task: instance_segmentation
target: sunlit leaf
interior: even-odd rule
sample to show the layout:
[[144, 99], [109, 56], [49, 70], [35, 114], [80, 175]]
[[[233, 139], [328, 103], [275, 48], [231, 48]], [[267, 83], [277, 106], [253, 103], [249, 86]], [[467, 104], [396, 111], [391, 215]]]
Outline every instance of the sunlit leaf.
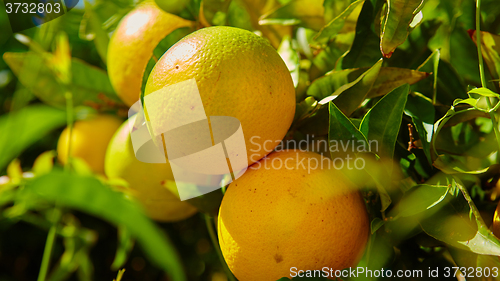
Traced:
[[35, 160], [33, 167], [33, 171], [37, 176], [49, 173], [52, 170], [54, 157], [56, 156], [56, 152], [53, 150], [49, 151], [47, 151], [39, 155]]
[[[66, 100], [65, 96], [66, 90], [57, 80], [56, 75], [43, 63], [52, 56], [49, 54], [43, 57], [40, 55], [32, 52], [22, 53], [11, 53], [7, 52], [2, 56], [12, 70], [18, 77], [22, 84], [31, 91], [39, 98], [47, 104], [61, 108], [65, 108], [66, 104]], [[72, 93], [74, 105], [86, 105], [102, 109], [119, 106], [121, 103], [114, 91], [105, 72], [78, 59], [73, 58], [71, 61], [72, 80], [68, 86]], [[30, 71], [24, 71], [23, 68], [30, 69]], [[33, 66], [40, 67], [32, 69]]]
[[133, 237], [137, 239], [145, 253], [153, 263], [165, 270], [173, 280], [186, 280], [178, 255], [174, 247], [166, 235], [148, 218], [140, 207], [135, 203], [128, 200], [121, 194], [112, 190], [93, 177], [89, 177], [74, 175], [60, 171], [54, 171], [49, 174], [38, 177], [28, 184], [26, 187], [27, 196], [35, 195], [62, 206], [79, 210], [106, 220], [116, 225], [122, 225], [128, 229]]
[[97, 13], [95, 13], [94, 8], [89, 2], [88, 0], [85, 0], [85, 12], [84, 21], [86, 25], [87, 32], [91, 34], [93, 40], [100, 58], [106, 63], [107, 59], [107, 49], [109, 42], [109, 37], [108, 33], [104, 30], [102, 21]]
[[155, 0], [156, 4], [167, 13], [173, 14], [189, 20], [194, 20], [198, 18], [202, 0]]
[[[372, 67], [363, 74], [356, 80], [349, 84], [342, 86], [333, 93], [331, 97], [335, 97], [333, 101], [341, 111], [348, 116], [352, 114], [362, 103], [366, 99], [369, 92], [373, 86], [379, 74], [382, 65], [382, 59]], [[323, 100], [319, 102], [322, 103]]]
[[425, 232], [437, 239], [447, 243], [452, 246], [478, 254], [489, 255], [500, 255], [500, 240], [493, 235], [484, 222], [479, 212], [467, 191], [465, 187], [460, 183], [453, 180], [453, 186], [457, 191], [455, 197], [438, 206], [439, 211], [435, 213], [429, 218], [422, 222], [421, 225]]
[[306, 99], [296, 105], [295, 117], [294, 119], [295, 121], [303, 119], [307, 117], [311, 114], [317, 109], [318, 105], [318, 104], [314, 97], [307, 97]]
[[494, 92], [487, 88], [481, 87], [483, 88], [478, 88], [470, 90], [469, 93], [477, 94], [486, 97], [493, 97], [500, 98], [500, 95]]
[[331, 21], [319, 31], [319, 33], [314, 37], [314, 41], [318, 44], [325, 44], [342, 29], [347, 18], [355, 9], [359, 6], [364, 3], [364, 0], [357, 0], [348, 6], [346, 10], [345, 10], [339, 15]]
[[285, 36], [278, 49], [278, 52], [285, 63], [291, 75], [293, 81], [294, 87], [297, 87], [299, 80], [300, 67], [299, 69], [300, 58], [299, 55], [292, 45], [292, 41], [289, 36]]
[[[485, 31], [481, 31], [481, 46], [482, 52], [484, 59], [493, 78], [496, 79], [500, 78], [500, 35], [496, 35]], [[477, 44], [477, 40], [476, 31], [474, 31], [471, 36], [473, 41]]]
[[18, 182], [22, 179], [23, 175], [23, 172], [21, 167], [21, 163], [19, 159], [14, 159], [7, 167], [6, 171], [7, 173], [8, 178], [9, 177], [11, 181]]
[[200, 12], [200, 19], [204, 20], [210, 25], [225, 25], [227, 21], [227, 14], [229, 6], [232, 0], [202, 0]]
[[390, 58], [395, 49], [405, 41], [409, 32], [410, 25], [415, 17], [421, 9], [424, 2], [423, 0], [388, 0], [388, 5], [387, 12], [382, 31], [381, 37], [380, 48], [384, 57]]
[[423, 184], [414, 187], [410, 192], [406, 193], [404, 197], [399, 201], [397, 206], [391, 210], [388, 215], [394, 219], [402, 218], [415, 215], [419, 213], [423, 212], [433, 207], [437, 204], [444, 200], [445, 197], [448, 193], [448, 186], [430, 185]]
[[281, 7], [262, 16], [259, 22], [262, 25], [270, 25], [274, 24], [281, 25], [297, 25], [315, 30], [321, 29], [324, 25], [324, 9], [322, 0], [292, 0]]
[[403, 112], [409, 91], [409, 85], [406, 84], [397, 88], [390, 93], [386, 95], [373, 107], [368, 112], [363, 118], [360, 127], [360, 131], [366, 136], [368, 140], [377, 140], [379, 151], [375, 151], [378, 154], [385, 157], [392, 158], [394, 151], [395, 145], [402, 119]]
[[60, 82], [66, 85], [70, 83], [72, 75], [71, 70], [71, 52], [69, 44], [67, 35], [64, 33], [59, 33], [56, 39], [56, 48], [53, 55], [48, 61], [48, 65], [52, 68], [53, 72], [58, 80]]
[[[66, 116], [65, 112], [45, 105], [33, 105], [0, 117], [0, 149], [0, 169], [3, 169], [10, 161], [16, 157], [23, 151], [48, 133], [66, 124]], [[30, 128], [20, 130], [20, 128]]]
[[[385, 95], [396, 88], [405, 84], [414, 84], [424, 79], [429, 76], [429, 73], [409, 69], [392, 67], [381, 67], [376, 80], [367, 95], [367, 98], [372, 98]], [[334, 92], [343, 85], [348, 84], [359, 78], [359, 77], [370, 68], [363, 68], [346, 69], [339, 71], [333, 71], [320, 78], [316, 79], [311, 85], [308, 90], [308, 95], [313, 96], [319, 99], [322, 99]]]

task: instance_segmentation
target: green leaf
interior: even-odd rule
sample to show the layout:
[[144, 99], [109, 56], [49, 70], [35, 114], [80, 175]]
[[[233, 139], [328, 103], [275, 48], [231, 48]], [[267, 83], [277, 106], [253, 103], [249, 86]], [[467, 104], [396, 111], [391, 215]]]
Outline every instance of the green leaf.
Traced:
[[[367, 95], [367, 98], [372, 98], [385, 95], [396, 88], [405, 84], [414, 84], [428, 77], [430, 73], [403, 68], [389, 67], [381, 67], [376, 80]], [[339, 71], [333, 71], [320, 78], [314, 80], [308, 90], [307, 94], [321, 100], [337, 90], [337, 89], [346, 84], [353, 82], [369, 69], [368, 67], [361, 68], [347, 69]]]
[[111, 270], [118, 270], [124, 266], [134, 245], [134, 241], [129, 230], [123, 226], [118, 226], [118, 245], [115, 256], [114, 260], [111, 266]]
[[109, 37], [108, 33], [104, 30], [103, 26], [103, 22], [97, 13], [95, 13], [94, 8], [89, 2], [88, 0], [84, 0], [85, 7], [85, 11], [84, 20], [81, 22], [86, 24], [87, 31], [93, 40], [96, 47], [98, 53], [103, 62], [106, 63], [107, 61], [107, 50], [109, 42]]
[[202, 2], [202, 0], [155, 0], [156, 4], [162, 9], [166, 12], [172, 14], [176, 15], [188, 20], [195, 20], [199, 17], [199, 13]]
[[352, 0], [325, 0], [323, 1], [324, 11], [324, 15], [325, 21], [329, 22], [333, 20], [333, 19], [337, 17], [351, 4]]
[[67, 34], [62, 32], [57, 35], [56, 40], [56, 48], [53, 55], [47, 62], [48, 66], [51, 68], [57, 79], [61, 84], [67, 85], [70, 83], [72, 75], [71, 66], [71, 53]]
[[[483, 31], [481, 31], [481, 46], [482, 52], [484, 59], [493, 78], [496, 79], [500, 78], [500, 36], [498, 35]], [[477, 45], [476, 31], [474, 31], [471, 36], [473, 41]]]
[[258, 23], [262, 25], [297, 25], [315, 30], [321, 29], [324, 25], [324, 9], [322, 0], [291, 0], [290, 2], [262, 16]]
[[471, 170], [462, 163], [446, 155], [440, 155], [434, 160], [433, 164], [436, 168], [440, 169], [443, 172], [447, 174], [468, 174], [475, 175], [482, 174], [489, 170], [489, 168], [487, 167], [482, 169], [476, 170]]
[[326, 44], [330, 40], [336, 35], [338, 34], [343, 27], [346, 20], [351, 13], [361, 4], [366, 0], [357, 0], [351, 4], [339, 15], [322, 28], [319, 32], [314, 38], [315, 43], [320, 44]]
[[383, 220], [377, 217], [376, 216], [371, 222], [370, 226], [371, 234], [373, 234], [377, 232], [377, 230], [381, 228], [385, 223]]
[[[412, 86], [413, 91], [422, 93], [431, 99], [433, 99], [433, 94], [436, 93], [436, 100], [444, 104], [450, 104], [457, 98], [467, 98], [466, 87], [463, 81], [451, 64], [442, 60], [436, 61], [441, 55], [436, 52], [434, 52], [416, 70], [431, 73], [429, 72], [434, 72], [434, 79], [436, 79], [436, 73], [437, 75], [437, 80], [427, 80]], [[435, 70], [437, 66], [438, 71]]]
[[[348, 116], [352, 114], [362, 103], [366, 99], [369, 92], [373, 86], [379, 74], [382, 64], [383, 60], [381, 58], [377, 63], [359, 77], [358, 79], [351, 83], [342, 86], [335, 91], [332, 95], [333, 101], [341, 111]], [[330, 98], [326, 98], [323, 100], [327, 100]], [[320, 104], [324, 101], [322, 100]]]
[[349, 68], [368, 67], [374, 65], [380, 58], [380, 53], [379, 49], [380, 41], [379, 36], [372, 31], [372, 24], [374, 20], [374, 7], [371, 1], [365, 1], [357, 21], [355, 38], [349, 51], [342, 60], [342, 68], [345, 69]]
[[352, 140], [354, 135], [355, 140], [363, 141], [368, 146], [368, 142], [366, 138], [354, 125], [334, 103], [330, 101], [329, 106], [329, 124], [328, 143], [330, 143], [334, 140], [341, 141]]
[[388, 216], [394, 219], [403, 218], [415, 215], [423, 212], [433, 207], [443, 201], [448, 193], [448, 186], [434, 185], [430, 185], [424, 184], [413, 187], [411, 191], [405, 194], [404, 196], [393, 209], [389, 212]]
[[[362, 142], [364, 147], [370, 150], [371, 147], [366, 138], [356, 127], [349, 118], [347, 118], [333, 102], [329, 102], [329, 123], [328, 142], [331, 146], [332, 143], [344, 143], [353, 142], [357, 140]], [[380, 170], [381, 163], [378, 163], [368, 158], [362, 162], [368, 161], [364, 169], [365, 175], [358, 171], [354, 173], [350, 171], [344, 171], [345, 175], [355, 183], [365, 186], [367, 180], [372, 181], [380, 195], [382, 203], [382, 211], [386, 210], [392, 201], [389, 194], [384, 187], [386, 182], [384, 181], [388, 178], [384, 171]], [[334, 159], [338, 156], [336, 151], [331, 151], [331, 158]], [[359, 142], [358, 147], [362, 146]], [[355, 153], [357, 158], [359, 154]]]
[[202, 0], [202, 7], [203, 15], [208, 23], [212, 25], [226, 25], [227, 21], [227, 14], [229, 6], [232, 0]]
[[386, 17], [383, 26], [381, 37], [380, 48], [384, 57], [390, 58], [395, 49], [405, 41], [408, 35], [410, 26], [414, 18], [422, 8], [424, 1], [422, 0], [388, 0], [388, 5]]
[[408, 95], [408, 101], [405, 107], [405, 114], [411, 117], [416, 130], [422, 144], [423, 150], [428, 160], [429, 164], [432, 164], [432, 160], [430, 148], [430, 143], [432, 139], [434, 132], [435, 110], [433, 105], [431, 101], [419, 95]]
[[82, 211], [106, 220], [115, 225], [121, 225], [127, 228], [131, 235], [136, 238], [151, 261], [162, 268], [174, 280], [186, 280], [179, 257], [174, 247], [166, 235], [149, 219], [146, 216], [138, 204], [128, 200], [121, 194], [110, 189], [95, 178], [91, 177], [80, 176], [59, 171], [54, 171], [49, 174], [38, 177], [26, 185], [27, 196], [31, 195], [39, 197], [54, 203], [58, 205]]
[[451, 188], [456, 190], [454, 197], [443, 201], [443, 204], [438, 205], [439, 211], [434, 213], [432, 216], [420, 223], [424, 231], [431, 236], [454, 247], [483, 255], [500, 255], [500, 240], [496, 237], [492, 233], [484, 222], [479, 212], [464, 186], [459, 182], [453, 179]]
[[464, 81], [470, 84], [481, 85], [478, 63], [477, 48], [464, 28], [458, 25], [457, 25], [450, 34], [449, 51], [449, 61]]
[[294, 122], [299, 121], [305, 119], [311, 115], [317, 110], [319, 106], [317, 101], [316, 101], [314, 97], [308, 97], [296, 105], [296, 109], [295, 113]]
[[397, 88], [390, 93], [386, 95], [370, 109], [363, 119], [360, 126], [360, 131], [366, 136], [369, 141], [373, 140], [377, 141], [379, 151], [375, 151], [378, 154], [385, 157], [392, 158], [394, 151], [395, 145], [402, 119], [403, 112], [409, 91], [409, 85], [406, 84]]
[[297, 86], [299, 82], [300, 67], [299, 69], [300, 58], [298, 52], [293, 48], [291, 39], [288, 35], [283, 37], [282, 41], [278, 49], [279, 54], [285, 63], [291, 75], [293, 81], [294, 87], [298, 87]]
[[487, 88], [481, 87], [482, 88], [477, 88], [473, 89], [468, 92], [469, 93], [477, 94], [486, 97], [493, 97], [500, 98], [500, 95], [494, 92]]
[[45, 105], [32, 105], [6, 115], [0, 116], [0, 170], [2, 170], [6, 165], [23, 151], [48, 133], [66, 124], [66, 116], [65, 112]]
[[252, 21], [251, 17], [249, 13], [245, 8], [243, 4], [238, 1], [232, 1], [229, 6], [228, 11], [227, 19], [229, 27], [230, 26], [245, 29], [253, 32]]
[[[17, 53], [7, 52], [2, 56], [12, 70], [18, 77], [21, 83], [43, 101], [50, 105], [61, 108], [65, 108], [66, 104], [66, 100], [65, 95], [66, 91], [65, 87], [58, 82], [54, 73], [45, 63], [51, 60], [53, 56], [48, 53], [41, 55], [33, 52]], [[84, 105], [96, 107], [104, 109], [110, 106], [122, 105], [120, 101], [113, 90], [106, 72], [98, 68], [92, 66], [78, 59], [73, 58], [71, 62], [72, 80], [68, 86], [72, 93], [74, 106]]]
[[41, 175], [49, 173], [52, 170], [54, 157], [56, 156], [56, 151], [54, 150], [50, 150], [52, 151], [47, 151], [41, 154], [36, 158], [34, 163], [33, 166], [33, 170], [34, 174], [38, 176]]

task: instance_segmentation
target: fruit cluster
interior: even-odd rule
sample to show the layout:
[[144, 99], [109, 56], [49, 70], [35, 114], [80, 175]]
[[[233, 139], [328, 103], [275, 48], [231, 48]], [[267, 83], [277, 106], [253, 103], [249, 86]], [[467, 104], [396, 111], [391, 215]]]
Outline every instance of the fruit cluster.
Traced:
[[[207, 116], [233, 116], [241, 122], [246, 144], [249, 168], [245, 174], [230, 184], [220, 206], [218, 217], [218, 233], [221, 250], [230, 269], [239, 280], [275, 280], [288, 275], [291, 267], [315, 270], [325, 267], [341, 269], [355, 265], [363, 254], [369, 231], [368, 217], [362, 197], [355, 187], [341, 172], [331, 168], [318, 167], [312, 168], [264, 165], [268, 162], [313, 159], [321, 162], [332, 161], [316, 153], [294, 150], [273, 151], [287, 133], [294, 118], [296, 102], [295, 90], [289, 70], [273, 46], [265, 39], [246, 30], [230, 27], [207, 27], [191, 33], [171, 47], [156, 63], [148, 77], [144, 92], [144, 97], [167, 86], [195, 78]], [[72, 156], [83, 159], [94, 172], [104, 174], [108, 177], [124, 179], [134, 196], [143, 206], [151, 218], [161, 221], [178, 221], [193, 215], [197, 210], [187, 202], [182, 202], [164, 186], [165, 181], [174, 181], [169, 164], [155, 164], [143, 163], [136, 159], [130, 137], [130, 129], [135, 121], [135, 116], [124, 122], [115, 117], [104, 114], [75, 122], [70, 136], [67, 128], [61, 135], [58, 146], [59, 158], [62, 163], [68, 162], [68, 150]], [[143, 2], [123, 18], [112, 37], [108, 50], [108, 71], [113, 86], [124, 103], [131, 106], [140, 99], [142, 80], [147, 65], [157, 44], [174, 29], [190, 26], [190, 22], [160, 10], [154, 2]], [[172, 116], [173, 109], [183, 97], [182, 92], [168, 96], [160, 118], [167, 120], [183, 117]], [[258, 141], [249, 141], [256, 136]]]

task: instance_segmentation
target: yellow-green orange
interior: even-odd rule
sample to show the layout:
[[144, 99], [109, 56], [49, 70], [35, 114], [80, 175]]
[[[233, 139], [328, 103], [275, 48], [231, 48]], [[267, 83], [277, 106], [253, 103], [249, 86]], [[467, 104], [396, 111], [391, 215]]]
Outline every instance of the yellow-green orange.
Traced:
[[131, 118], [123, 124], [113, 137], [107, 150], [106, 156], [105, 169], [106, 175], [110, 178], [120, 178], [126, 180], [139, 202], [141, 202], [149, 216], [155, 220], [164, 221], [178, 221], [186, 218], [197, 212], [196, 208], [188, 203], [180, 201], [175, 195], [162, 186], [163, 180], [174, 180], [169, 164], [154, 164], [141, 162], [135, 157], [130, 136], [129, 123], [132, 127], [135, 118]]
[[223, 255], [230, 269], [240, 281], [256, 281], [277, 280], [282, 277], [290, 276], [290, 268], [295, 267], [302, 270], [320, 270], [324, 267], [340, 270], [357, 264], [363, 253], [369, 233], [369, 222], [364, 203], [358, 191], [333, 168], [328, 169], [329, 164], [333, 167], [331, 160], [314, 153], [295, 151], [282, 151], [273, 153], [251, 166], [243, 176], [231, 183], [225, 194], [219, 211], [218, 224], [219, 241]]
[[[108, 144], [116, 130], [120, 127], [122, 121], [118, 118], [111, 115], [98, 115], [88, 119], [75, 122], [73, 127], [71, 141], [71, 156], [83, 159], [94, 172], [99, 173], [104, 173], [104, 160], [106, 151]], [[58, 158], [61, 163], [66, 164], [68, 159], [69, 129], [67, 128], [63, 130], [57, 145]]]
[[[295, 91], [289, 71], [281, 58], [274, 48], [264, 39], [248, 31], [232, 27], [223, 27], [219, 26], [201, 29], [185, 37], [169, 49], [160, 59], [152, 71], [148, 79], [145, 91], [146, 96], [165, 87], [190, 79], [195, 79], [197, 84], [204, 108], [207, 116], [231, 116], [236, 118], [241, 122], [247, 148], [248, 163], [250, 164], [269, 154], [285, 135], [293, 120], [295, 109]], [[175, 93], [168, 97], [162, 118], [167, 122], [179, 117], [172, 110], [183, 98], [183, 93]]]
[[108, 47], [107, 62], [109, 75], [111, 82], [119, 97], [129, 106], [139, 100], [143, 76], [146, 67], [148, 62], [153, 55], [153, 51], [160, 41], [174, 30], [183, 27], [191, 26], [192, 22], [167, 13], [163, 11], [156, 5], [154, 1], [145, 1], [139, 5], [122, 19], [112, 36]]

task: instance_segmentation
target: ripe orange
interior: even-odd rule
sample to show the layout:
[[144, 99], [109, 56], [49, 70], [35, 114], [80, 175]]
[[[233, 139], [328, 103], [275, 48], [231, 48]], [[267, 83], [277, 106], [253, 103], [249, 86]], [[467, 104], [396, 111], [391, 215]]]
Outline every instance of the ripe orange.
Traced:
[[[302, 270], [320, 270], [324, 267], [339, 270], [356, 265], [364, 251], [369, 233], [369, 221], [363, 200], [358, 191], [352, 188], [352, 184], [343, 178], [339, 171], [328, 168], [328, 162], [333, 167], [331, 160], [314, 153], [289, 150], [271, 154], [249, 168], [245, 174], [231, 184], [225, 194], [219, 211], [218, 224], [219, 241], [223, 255], [230, 269], [240, 281], [259, 280], [277, 280], [282, 277], [290, 277], [292, 267]], [[323, 163], [322, 167], [314, 168], [314, 163]]]
[[[179, 41], [164, 54], [155, 66], [148, 79], [145, 91], [145, 96], [165, 87], [190, 79], [195, 79], [199, 90], [205, 111], [207, 116], [231, 116], [236, 118], [241, 122], [247, 148], [248, 164], [257, 161], [272, 151], [285, 135], [293, 120], [295, 109], [295, 91], [289, 71], [281, 58], [274, 48], [264, 39], [248, 31], [232, 27], [219, 26], [200, 29]], [[182, 93], [175, 93], [168, 97], [168, 102], [161, 118], [166, 122], [179, 118], [172, 110], [183, 97]]]
[[153, 51], [160, 41], [170, 33], [178, 28], [192, 26], [192, 22], [183, 19], [174, 15], [166, 13], [157, 6], [154, 1], [144, 1], [122, 19], [112, 36], [108, 46], [107, 63], [110, 80], [119, 97], [129, 106], [139, 101], [143, 76], [148, 62], [153, 55]]
[[191, 216], [198, 210], [188, 203], [181, 201], [161, 184], [165, 180], [174, 180], [169, 164], [153, 164], [140, 162], [135, 156], [131, 140], [129, 126], [134, 125], [135, 116], [124, 123], [116, 133], [111, 140], [106, 153], [105, 169], [106, 175], [110, 178], [120, 178], [127, 181], [135, 196], [142, 204], [150, 217], [156, 220], [163, 221], [178, 221]]
[[[109, 115], [98, 115], [93, 118], [75, 122], [72, 132], [71, 143], [71, 156], [83, 159], [95, 173], [104, 173], [104, 160], [106, 149], [111, 138], [122, 122], [119, 118]], [[66, 164], [68, 158], [69, 130], [67, 127], [60, 136], [57, 147], [58, 158], [61, 163]]]

